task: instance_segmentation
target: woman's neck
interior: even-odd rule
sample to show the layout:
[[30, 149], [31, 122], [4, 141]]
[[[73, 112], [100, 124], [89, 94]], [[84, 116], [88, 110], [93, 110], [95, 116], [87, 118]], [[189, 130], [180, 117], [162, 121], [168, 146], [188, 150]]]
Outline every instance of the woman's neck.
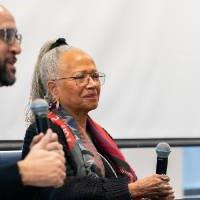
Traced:
[[86, 130], [86, 126], [87, 114], [86, 112], [78, 111], [79, 112], [72, 111], [68, 109], [68, 111], [70, 114], [74, 119], [77, 124], [77, 125], [80, 129], [85, 131]]
[[75, 115], [77, 116], [73, 116], [76, 122], [79, 129], [85, 131], [86, 131], [86, 123], [87, 115], [77, 115], [79, 116]]

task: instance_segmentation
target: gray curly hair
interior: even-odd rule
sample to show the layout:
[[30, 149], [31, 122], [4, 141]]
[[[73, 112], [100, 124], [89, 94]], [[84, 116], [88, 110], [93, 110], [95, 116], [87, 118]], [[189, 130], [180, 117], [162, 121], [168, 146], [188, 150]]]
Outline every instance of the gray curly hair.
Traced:
[[48, 91], [47, 86], [47, 82], [56, 78], [57, 74], [57, 69], [58, 59], [59, 55], [63, 52], [65, 52], [74, 47], [68, 45], [64, 45], [60, 46], [51, 49], [52, 44], [54, 44], [56, 40], [50, 40], [52, 41], [47, 41], [42, 47], [40, 50], [35, 67], [32, 81], [30, 95], [28, 104], [26, 109], [25, 116], [25, 120], [27, 124], [33, 123], [34, 117], [30, 108], [30, 107], [32, 103], [35, 99], [40, 98], [47, 100], [48, 104], [54, 103], [55, 100], [54, 100], [52, 96]]

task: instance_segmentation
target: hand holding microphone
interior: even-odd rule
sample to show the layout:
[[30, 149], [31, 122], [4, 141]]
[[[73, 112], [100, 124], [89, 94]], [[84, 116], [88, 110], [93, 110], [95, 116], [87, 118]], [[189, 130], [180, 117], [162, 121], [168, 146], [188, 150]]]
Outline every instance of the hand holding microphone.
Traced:
[[[45, 135], [35, 144], [31, 147], [30, 151], [23, 161], [18, 162], [18, 165], [23, 184], [26, 185], [45, 187], [51, 186], [56, 188], [62, 186], [66, 177], [66, 173], [65, 160], [63, 149], [62, 151], [61, 146], [57, 141], [52, 142], [52, 136], [57, 134], [54, 133], [49, 129]], [[56, 144], [58, 148], [53, 150], [47, 150], [47, 146], [52, 144]]]
[[173, 200], [174, 198], [174, 193], [172, 188], [169, 183], [170, 180], [168, 176], [165, 175], [167, 171], [167, 166], [168, 156], [170, 152], [170, 146], [166, 143], [159, 143], [156, 148], [156, 151], [158, 155], [157, 161], [156, 174], [153, 175], [142, 179], [140, 179], [128, 185], [129, 189], [129, 191], [135, 199], [136, 198], [148, 198], [156, 200]]
[[31, 148], [29, 153], [24, 160], [19, 162], [19, 167], [22, 178], [24, 185], [31, 185], [43, 187], [49, 186], [58, 187], [63, 185], [66, 175], [65, 159], [63, 150], [62, 145], [58, 142], [58, 138], [57, 134], [52, 132], [48, 127], [49, 127], [47, 115], [48, 111], [48, 105], [46, 101], [42, 99], [37, 99], [32, 103], [31, 108], [35, 115], [37, 132], [40, 133], [32, 139]]

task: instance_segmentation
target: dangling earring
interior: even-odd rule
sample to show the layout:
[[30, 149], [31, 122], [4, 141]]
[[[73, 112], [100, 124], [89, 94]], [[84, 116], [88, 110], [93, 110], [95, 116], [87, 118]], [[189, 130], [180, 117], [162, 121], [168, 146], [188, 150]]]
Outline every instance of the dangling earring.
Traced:
[[56, 99], [56, 109], [58, 110], [60, 106], [59, 99]]

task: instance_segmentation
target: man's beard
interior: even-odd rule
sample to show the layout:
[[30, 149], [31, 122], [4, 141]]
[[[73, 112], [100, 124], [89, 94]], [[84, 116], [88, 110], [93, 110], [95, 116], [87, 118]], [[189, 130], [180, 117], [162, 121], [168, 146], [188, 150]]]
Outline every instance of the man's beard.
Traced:
[[0, 86], [9, 86], [14, 84], [16, 80], [15, 76], [12, 76], [11, 78], [10, 74], [6, 71], [6, 61], [7, 63], [6, 59], [4, 62], [0, 61]]

